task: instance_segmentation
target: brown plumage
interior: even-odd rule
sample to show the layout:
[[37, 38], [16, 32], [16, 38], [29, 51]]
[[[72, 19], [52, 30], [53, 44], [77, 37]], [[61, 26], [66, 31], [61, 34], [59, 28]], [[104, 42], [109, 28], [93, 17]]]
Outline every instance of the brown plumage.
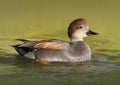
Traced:
[[38, 41], [40, 42], [34, 46], [34, 48], [41, 49], [55, 50], [59, 50], [63, 48], [64, 48], [64, 46], [63, 41], [57, 40], [40, 40], [42, 41]]

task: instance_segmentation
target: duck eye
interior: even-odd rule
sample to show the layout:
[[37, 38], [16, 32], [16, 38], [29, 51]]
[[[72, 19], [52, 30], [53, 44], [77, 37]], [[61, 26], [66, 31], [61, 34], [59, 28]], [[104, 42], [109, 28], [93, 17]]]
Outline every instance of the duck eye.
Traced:
[[83, 28], [81, 25], [80, 28]]

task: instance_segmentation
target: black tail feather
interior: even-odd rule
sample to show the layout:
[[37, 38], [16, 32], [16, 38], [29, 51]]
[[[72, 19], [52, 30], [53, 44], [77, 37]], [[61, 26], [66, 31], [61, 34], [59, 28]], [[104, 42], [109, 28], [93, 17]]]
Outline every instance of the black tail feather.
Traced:
[[10, 45], [10, 46], [15, 48], [20, 46], [22, 44], [17, 44], [19, 45]]
[[16, 39], [17, 41], [28, 42], [30, 40], [22, 39]]
[[16, 45], [11, 46], [14, 47], [19, 54], [24, 56], [26, 53], [34, 51], [33, 50], [33, 49], [26, 47], [20, 47], [20, 44]]

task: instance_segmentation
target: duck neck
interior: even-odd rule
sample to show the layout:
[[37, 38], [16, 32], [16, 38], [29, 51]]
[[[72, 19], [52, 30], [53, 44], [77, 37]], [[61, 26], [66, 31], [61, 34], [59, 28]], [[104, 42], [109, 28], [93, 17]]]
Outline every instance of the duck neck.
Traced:
[[73, 42], [85, 41], [82, 39], [71, 39], [71, 42], [75, 43]]

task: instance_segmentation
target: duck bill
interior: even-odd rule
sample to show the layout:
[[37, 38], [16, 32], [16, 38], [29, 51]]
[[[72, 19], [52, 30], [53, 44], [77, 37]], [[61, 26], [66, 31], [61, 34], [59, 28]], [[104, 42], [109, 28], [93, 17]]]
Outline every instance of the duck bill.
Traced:
[[90, 29], [86, 34], [89, 36], [92, 35], [98, 35], [99, 33], [91, 31]]

